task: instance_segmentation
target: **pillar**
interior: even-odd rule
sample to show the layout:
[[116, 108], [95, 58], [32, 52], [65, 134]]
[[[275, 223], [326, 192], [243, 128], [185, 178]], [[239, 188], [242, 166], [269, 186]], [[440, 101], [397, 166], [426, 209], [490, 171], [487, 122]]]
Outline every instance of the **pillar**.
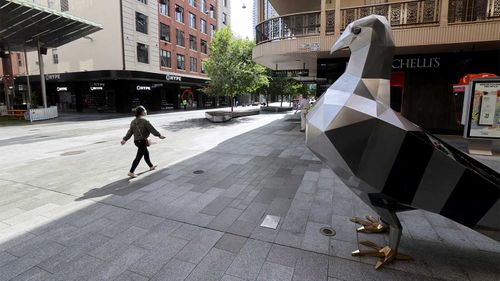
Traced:
[[321, 38], [324, 38], [326, 35], [326, 0], [321, 0], [321, 4], [320, 23], [320, 34]]
[[441, 0], [440, 3], [440, 15], [439, 19], [440, 27], [444, 27], [448, 25], [448, 16], [449, 4], [449, 0]]
[[341, 24], [341, 11], [340, 9], [341, 5], [341, 1], [339, 0], [335, 0], [335, 23], [334, 32], [336, 36], [340, 36]]
[[41, 48], [39, 40], [38, 42], [38, 49], [37, 47], [39, 65], [40, 73], [41, 91], [42, 95], [43, 103], [44, 108], [47, 108], [47, 100], [46, 91], [45, 76], [44, 69], [43, 56], [41, 52]]

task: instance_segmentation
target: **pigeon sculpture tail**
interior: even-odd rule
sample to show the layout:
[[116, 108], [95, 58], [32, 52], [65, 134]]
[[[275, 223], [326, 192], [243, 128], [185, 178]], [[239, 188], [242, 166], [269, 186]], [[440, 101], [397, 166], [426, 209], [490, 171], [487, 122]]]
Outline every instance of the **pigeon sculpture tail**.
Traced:
[[437, 213], [500, 241], [500, 178], [499, 174], [423, 130], [390, 108], [390, 86], [389, 82], [394, 49], [394, 43], [389, 23], [384, 17], [373, 15], [355, 21], [348, 25], [341, 36], [332, 48], [332, 52], [344, 48], [350, 48], [351, 54], [346, 71], [318, 100], [307, 116], [308, 122], [306, 137], [307, 146], [341, 178], [344, 183], [366, 203], [371, 206], [389, 226], [390, 234], [389, 248], [392, 252], [392, 260], [397, 252], [402, 229], [396, 213], [400, 211], [418, 208]]

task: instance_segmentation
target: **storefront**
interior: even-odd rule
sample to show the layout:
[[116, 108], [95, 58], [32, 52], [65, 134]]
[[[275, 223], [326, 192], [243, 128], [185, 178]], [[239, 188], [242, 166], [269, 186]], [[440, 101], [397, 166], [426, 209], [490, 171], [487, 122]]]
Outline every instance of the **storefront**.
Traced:
[[[52, 74], [46, 75], [47, 95], [49, 105], [57, 105], [59, 110], [63, 112], [130, 112], [139, 105], [143, 105], [150, 111], [158, 111], [181, 108], [182, 99], [187, 99], [189, 108], [208, 108], [218, 106], [215, 98], [207, 97], [200, 89], [204, 87], [207, 80], [175, 75], [150, 73], [134, 71], [93, 71], [87, 72]], [[36, 97], [40, 92], [40, 82], [38, 77], [30, 76], [31, 87]], [[18, 77], [16, 83], [20, 85], [26, 84], [26, 77]], [[40, 101], [41, 97], [35, 99]]]
[[[426, 129], [440, 133], [460, 133], [463, 129], [456, 117], [456, 110], [462, 106], [453, 104], [457, 101], [453, 97], [453, 86], [464, 74], [485, 72], [494, 73], [500, 73], [500, 56], [498, 51], [485, 51], [481, 52], [469, 52], [404, 55], [396, 56], [393, 61], [393, 72], [391, 76], [391, 107], [416, 124]], [[345, 70], [348, 58], [338, 58], [336, 59], [318, 59], [318, 80], [323, 82], [318, 85], [318, 93], [324, 92]]]

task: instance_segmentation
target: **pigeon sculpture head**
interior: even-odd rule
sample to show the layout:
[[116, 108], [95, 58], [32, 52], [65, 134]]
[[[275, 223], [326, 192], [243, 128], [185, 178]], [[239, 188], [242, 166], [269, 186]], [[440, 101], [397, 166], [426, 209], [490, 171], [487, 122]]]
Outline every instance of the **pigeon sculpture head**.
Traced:
[[351, 71], [365, 78], [384, 78], [389, 79], [392, 65], [392, 58], [394, 51], [394, 42], [390, 26], [386, 18], [378, 15], [373, 15], [357, 20], [349, 24], [335, 44], [331, 47], [331, 53], [348, 47], [352, 53], [347, 72]]

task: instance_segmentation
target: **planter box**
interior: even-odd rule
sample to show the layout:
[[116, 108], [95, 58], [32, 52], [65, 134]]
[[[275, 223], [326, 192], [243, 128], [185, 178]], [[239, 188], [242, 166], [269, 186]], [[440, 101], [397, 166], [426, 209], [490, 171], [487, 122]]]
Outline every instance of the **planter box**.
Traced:
[[231, 113], [229, 112], [206, 112], [205, 115], [206, 119], [207, 119], [212, 122], [217, 123], [227, 122], [228, 121], [232, 119]]
[[261, 109], [263, 111], [279, 112], [290, 111], [294, 109], [291, 107], [286, 107], [268, 106], [262, 106]]

